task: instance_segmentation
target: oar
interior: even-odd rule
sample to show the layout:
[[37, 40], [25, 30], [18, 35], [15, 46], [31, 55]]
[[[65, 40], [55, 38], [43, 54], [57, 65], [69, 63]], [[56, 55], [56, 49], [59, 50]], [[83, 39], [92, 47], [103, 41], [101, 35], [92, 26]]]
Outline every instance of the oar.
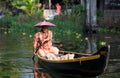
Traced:
[[[37, 53], [39, 48], [40, 48], [41, 45], [39, 45], [36, 50], [35, 53]], [[32, 55], [34, 56], [32, 58], [33, 62], [35, 62], [35, 59], [34, 59], [36, 55]]]

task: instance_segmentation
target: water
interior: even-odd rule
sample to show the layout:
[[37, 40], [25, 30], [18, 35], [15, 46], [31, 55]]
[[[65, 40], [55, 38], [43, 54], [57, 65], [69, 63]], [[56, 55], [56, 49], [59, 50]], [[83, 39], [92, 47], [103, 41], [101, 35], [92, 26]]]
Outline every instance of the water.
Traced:
[[[39, 68], [37, 67], [37, 63], [33, 63], [32, 59], [31, 59], [33, 51], [32, 48], [32, 40], [34, 39], [27, 37], [29, 38], [27, 38], [23, 36], [19, 38], [20, 37], [15, 38], [8, 35], [3, 35], [5, 34], [0, 33], [0, 78], [34, 78], [34, 75], [39, 75], [39, 78], [85, 78], [77, 75], [69, 75], [58, 73], [49, 72], [42, 68]], [[120, 76], [120, 51], [120, 36], [115, 34], [109, 35], [111, 34], [106, 34], [103, 36], [104, 35], [100, 35], [101, 37], [102, 38], [108, 42], [111, 46], [110, 58], [107, 70], [101, 75], [96, 77], [97, 78], [119, 78]], [[39, 69], [39, 71], [37, 70]], [[90, 78], [89, 76], [88, 78]]]
[[31, 61], [32, 53], [32, 45], [31, 40], [33, 39], [28, 40], [30, 39], [26, 40], [23, 36], [23, 38], [16, 39], [18, 38], [12, 38], [8, 35], [4, 35], [0, 34], [0, 78], [33, 78], [33, 70], [32, 72], [33, 67], [32, 60]]

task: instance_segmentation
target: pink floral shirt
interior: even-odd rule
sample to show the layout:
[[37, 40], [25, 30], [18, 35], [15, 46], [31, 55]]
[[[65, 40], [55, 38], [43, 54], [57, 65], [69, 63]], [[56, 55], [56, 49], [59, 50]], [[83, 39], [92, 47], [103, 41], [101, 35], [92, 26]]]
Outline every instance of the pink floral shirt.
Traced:
[[40, 45], [39, 50], [41, 48], [49, 51], [52, 46], [52, 33], [49, 29], [47, 33], [43, 33], [42, 31], [39, 32], [34, 35], [34, 40], [33, 45], [34, 49], [38, 48], [39, 44]]

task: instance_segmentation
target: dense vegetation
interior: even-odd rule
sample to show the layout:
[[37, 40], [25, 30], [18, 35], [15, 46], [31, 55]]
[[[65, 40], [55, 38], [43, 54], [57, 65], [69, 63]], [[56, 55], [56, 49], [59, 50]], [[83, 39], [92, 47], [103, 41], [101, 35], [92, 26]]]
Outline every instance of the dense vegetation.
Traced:
[[[75, 23], [72, 19], [71, 21], [69, 16], [57, 16], [56, 16], [54, 20], [50, 21], [51, 22], [52, 22], [57, 26], [53, 28], [54, 27], [50, 28], [53, 32], [53, 36], [54, 34], [53, 39], [55, 41], [59, 41], [67, 45], [64, 46], [71, 46], [67, 49], [73, 48], [74, 50], [76, 47], [76, 51], [78, 48], [80, 49], [79, 45], [80, 47], [81, 43], [82, 45], [86, 45], [83, 43], [84, 39], [82, 36], [82, 25]], [[34, 33], [35, 33], [41, 29], [39, 28], [35, 28], [34, 25], [39, 22], [44, 20], [43, 19], [42, 17], [37, 18], [39, 17], [37, 15], [36, 18], [34, 14], [34, 17], [30, 17], [25, 15], [22, 15], [18, 16], [7, 16], [1, 19], [0, 19], [2, 22], [0, 24], [2, 28], [3, 29], [7, 30], [3, 33], [7, 35], [9, 35], [7, 34], [14, 36], [12, 35], [20, 37], [23, 36], [29, 37], [33, 37]], [[80, 43], [76, 45], [75, 45], [77, 41], [77, 43]], [[76, 46], [75, 47], [74, 49], [72, 46]], [[81, 47], [82, 49], [85, 47]], [[62, 18], [64, 17], [64, 19]]]
[[[83, 34], [83, 23], [84, 9], [81, 5], [77, 5], [72, 8], [72, 11], [70, 15], [68, 14], [63, 14], [55, 17], [54, 20], [51, 20], [49, 21], [57, 25], [53, 28], [49, 28], [53, 31], [53, 41], [59, 41], [63, 44], [63, 48], [62, 49], [75, 51], [79, 51], [84, 50], [87, 42], [88, 38], [86, 38]], [[27, 38], [33, 38], [33, 36], [36, 32], [40, 30], [39, 28], [35, 28], [34, 25], [39, 22], [44, 20], [42, 16], [43, 12], [42, 10], [36, 10], [36, 12], [31, 12], [31, 9], [35, 8], [35, 6], [30, 6], [33, 4], [29, 2], [30, 4], [23, 7], [29, 7], [29, 9], [27, 9], [23, 8], [26, 13], [24, 14], [22, 13], [18, 15], [12, 15], [11, 11], [6, 9], [7, 13], [5, 12], [7, 14], [4, 18], [0, 19], [0, 29], [5, 29], [4, 34], [14, 36], [18, 38], [21, 38], [23, 36]], [[103, 25], [102, 22], [100, 20], [104, 18], [101, 18], [99, 21], [101, 27], [98, 30], [98, 32], [103, 33], [107, 32], [120, 33], [119, 28], [117, 31], [116, 28], [111, 28], [107, 26], [106, 26], [105, 22]], [[101, 16], [102, 15], [97, 12], [99, 16], [100, 15]], [[16, 4], [16, 7], [20, 8], [22, 7], [18, 7]], [[25, 0], [27, 1], [29, 0]], [[105, 44], [104, 42], [103, 44]], [[28, 14], [29, 13], [31, 14]]]

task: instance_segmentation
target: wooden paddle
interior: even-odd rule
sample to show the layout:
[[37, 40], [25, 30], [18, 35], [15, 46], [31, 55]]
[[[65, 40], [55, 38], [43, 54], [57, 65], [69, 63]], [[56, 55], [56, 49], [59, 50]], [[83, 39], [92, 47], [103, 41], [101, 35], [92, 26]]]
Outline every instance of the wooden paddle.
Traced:
[[[41, 45], [39, 45], [36, 50], [35, 53], [37, 53], [39, 48], [40, 48]], [[34, 56], [32, 58], [33, 62], [35, 62], [35, 59], [34, 59], [36, 55], [32, 55]]]

